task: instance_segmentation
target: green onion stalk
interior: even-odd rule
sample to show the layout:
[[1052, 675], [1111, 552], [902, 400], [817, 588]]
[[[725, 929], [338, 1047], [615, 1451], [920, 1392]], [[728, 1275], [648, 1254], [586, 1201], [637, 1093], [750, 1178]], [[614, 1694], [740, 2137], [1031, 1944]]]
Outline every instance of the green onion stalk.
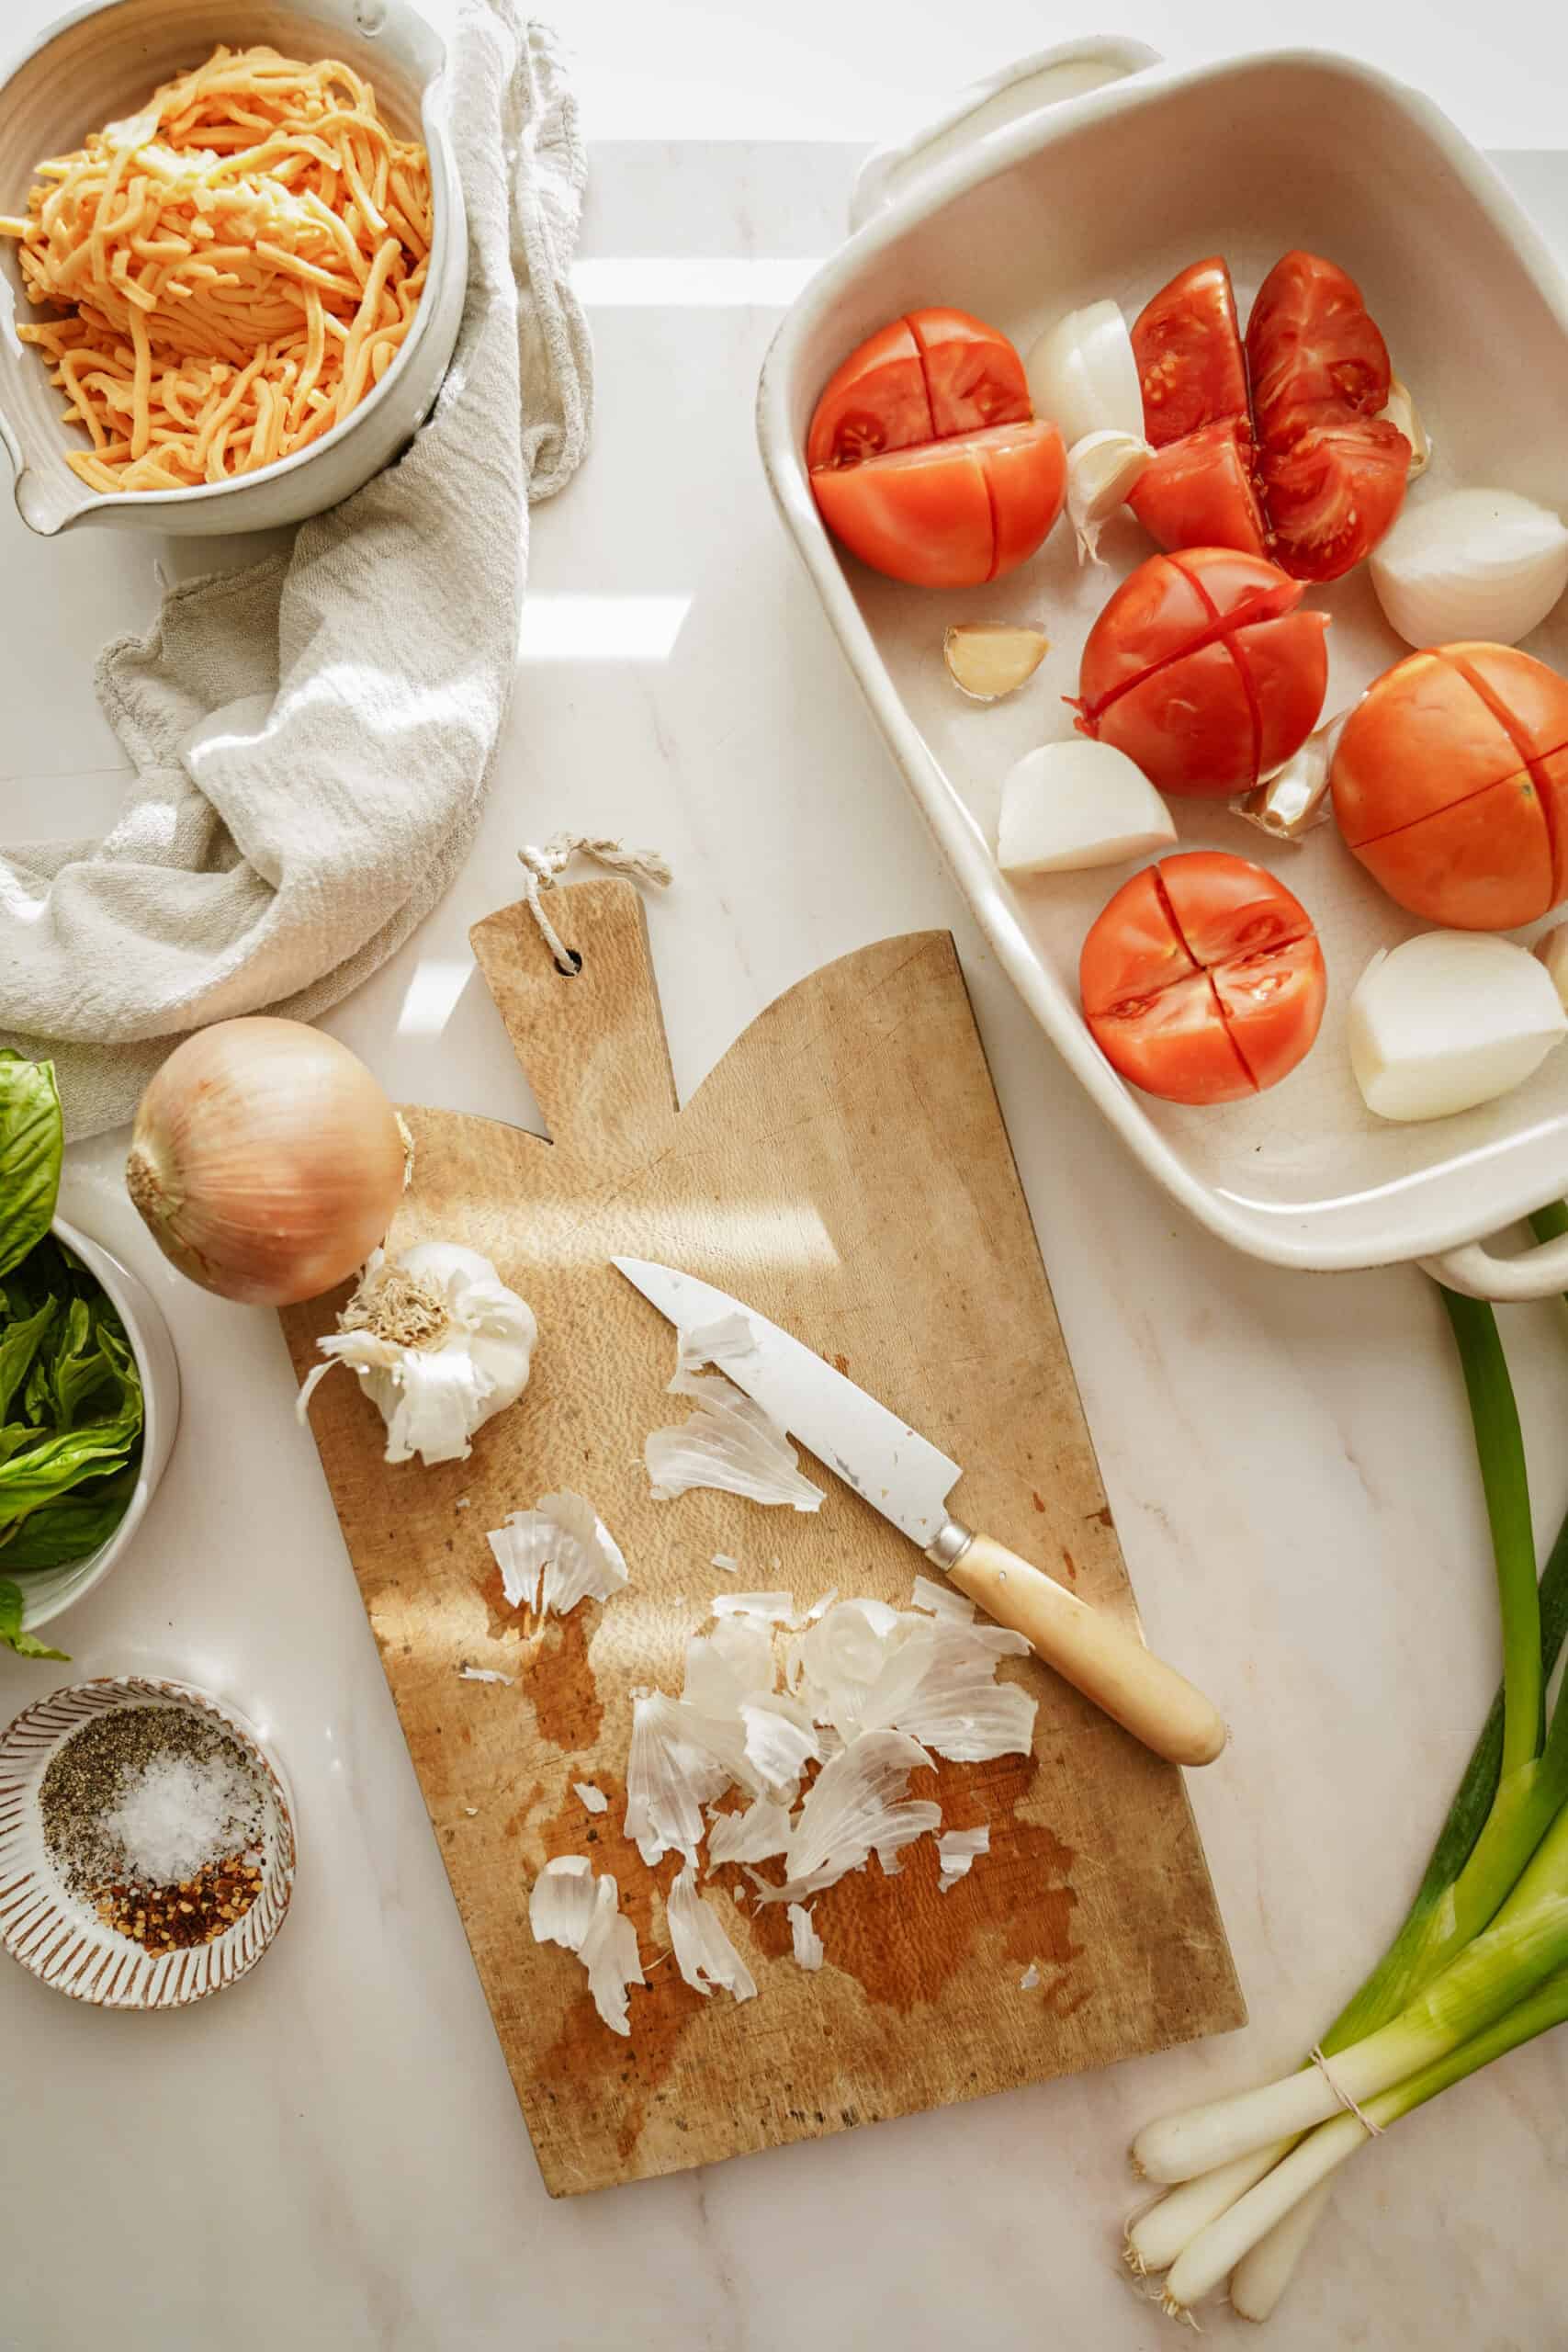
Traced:
[[[1389, 1950], [1317, 2045], [1332, 2070], [1312, 2060], [1282, 2082], [1151, 2125], [1134, 2145], [1134, 2160], [1148, 2177], [1179, 2183], [1129, 2226], [1126, 2259], [1138, 2273], [1167, 2269], [1166, 2309], [1183, 2312], [1231, 2272], [1231, 2301], [1244, 2317], [1267, 2318], [1306, 2246], [1330, 2193], [1332, 2173], [1370, 2137], [1497, 2056], [1568, 2016], [1568, 1702], [1544, 1725], [1543, 1695], [1568, 1625], [1568, 1522], [1564, 1522], [1538, 1587], [1523, 1443], [1508, 1372], [1490, 1307], [1445, 1291], [1474, 1430], [1495, 1557], [1504, 1657], [1503, 1683], [1460, 1784], [1407, 1916]], [[1540, 1239], [1568, 1229], [1568, 1209], [1558, 1207], [1534, 1220]]]

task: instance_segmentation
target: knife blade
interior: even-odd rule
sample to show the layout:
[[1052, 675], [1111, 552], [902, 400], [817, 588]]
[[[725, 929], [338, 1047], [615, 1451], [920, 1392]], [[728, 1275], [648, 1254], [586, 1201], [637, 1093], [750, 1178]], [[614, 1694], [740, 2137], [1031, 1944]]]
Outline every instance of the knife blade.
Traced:
[[962, 1475], [958, 1465], [871, 1396], [788, 1333], [703, 1281], [656, 1263], [618, 1257], [613, 1261], [625, 1277], [678, 1329], [692, 1332], [739, 1315], [750, 1328], [753, 1345], [749, 1352], [725, 1355], [719, 1369], [823, 1463], [925, 1552], [936, 1542], [948, 1520], [946, 1498]]
[[1136, 1631], [1095, 1610], [995, 1539], [972, 1532], [949, 1513], [946, 1500], [962, 1476], [961, 1466], [794, 1336], [707, 1282], [652, 1261], [616, 1256], [615, 1269], [683, 1335], [739, 1317], [750, 1334], [748, 1347], [723, 1347], [714, 1362], [723, 1374], [923, 1552], [957, 1587], [999, 1622], [1021, 1633], [1039, 1655], [1136, 1736], [1172, 1761], [1192, 1765], [1213, 1761], [1225, 1745], [1225, 1725], [1208, 1699], [1145, 1647]]

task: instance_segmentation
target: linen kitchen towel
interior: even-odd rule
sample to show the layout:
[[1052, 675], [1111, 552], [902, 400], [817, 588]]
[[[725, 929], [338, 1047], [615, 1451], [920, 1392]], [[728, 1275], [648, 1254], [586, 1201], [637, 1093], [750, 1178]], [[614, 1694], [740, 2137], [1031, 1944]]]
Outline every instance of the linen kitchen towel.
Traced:
[[103, 839], [28, 845], [0, 855], [0, 1035], [28, 1055], [55, 1057], [71, 1135], [87, 1135], [127, 1120], [158, 1061], [193, 1027], [260, 1009], [310, 1020], [348, 993], [401, 944], [448, 887], [467, 851], [480, 810], [513, 677], [529, 537], [528, 507], [568, 481], [584, 451], [592, 413], [592, 350], [568, 277], [586, 175], [573, 101], [549, 31], [519, 17], [512, 0], [463, 0], [452, 49], [454, 129], [471, 239], [468, 296], [454, 361], [434, 412], [400, 460], [338, 508], [300, 526], [287, 552], [236, 573], [197, 581], [168, 594], [151, 636], [111, 643], [97, 665], [98, 695], [135, 769], [118, 819]]

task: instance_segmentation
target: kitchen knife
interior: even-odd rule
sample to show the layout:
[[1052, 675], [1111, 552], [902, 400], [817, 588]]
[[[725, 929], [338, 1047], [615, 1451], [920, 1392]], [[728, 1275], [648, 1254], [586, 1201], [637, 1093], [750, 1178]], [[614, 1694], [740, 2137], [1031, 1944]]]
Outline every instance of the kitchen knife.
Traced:
[[948, 1514], [947, 1497], [962, 1475], [961, 1467], [793, 1336], [717, 1289], [692, 1276], [649, 1261], [616, 1257], [616, 1269], [677, 1329], [690, 1334], [736, 1315], [745, 1319], [754, 1343], [745, 1351], [724, 1349], [717, 1368], [912, 1542], [961, 1590], [998, 1621], [1022, 1634], [1045, 1661], [1157, 1754], [1190, 1767], [1213, 1761], [1226, 1743], [1225, 1724], [1209, 1701], [1179, 1674], [1148, 1652], [1134, 1631], [1085, 1605], [1070, 1591], [992, 1538], [971, 1531]]

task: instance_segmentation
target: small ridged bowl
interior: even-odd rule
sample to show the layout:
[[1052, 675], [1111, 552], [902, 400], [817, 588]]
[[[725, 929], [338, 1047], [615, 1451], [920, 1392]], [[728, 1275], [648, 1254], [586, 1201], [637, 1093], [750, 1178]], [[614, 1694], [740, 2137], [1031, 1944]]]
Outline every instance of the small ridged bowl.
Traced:
[[[178, 1681], [131, 1677], [97, 1679], [54, 1691], [22, 1711], [0, 1737], [0, 1944], [42, 1983], [73, 1998], [109, 2007], [145, 2010], [185, 2007], [239, 1981], [257, 1963], [276, 1933], [290, 1902], [297, 1861], [292, 1804], [281, 1770], [245, 1722], [222, 1703]], [[244, 1750], [263, 1796], [262, 1888], [246, 1914], [210, 1943], [155, 1956], [97, 1920], [85, 1902], [62, 1881], [45, 1842], [39, 1798], [44, 1775], [58, 1747], [88, 1721], [127, 1707], [174, 1707], [202, 1717]]]

